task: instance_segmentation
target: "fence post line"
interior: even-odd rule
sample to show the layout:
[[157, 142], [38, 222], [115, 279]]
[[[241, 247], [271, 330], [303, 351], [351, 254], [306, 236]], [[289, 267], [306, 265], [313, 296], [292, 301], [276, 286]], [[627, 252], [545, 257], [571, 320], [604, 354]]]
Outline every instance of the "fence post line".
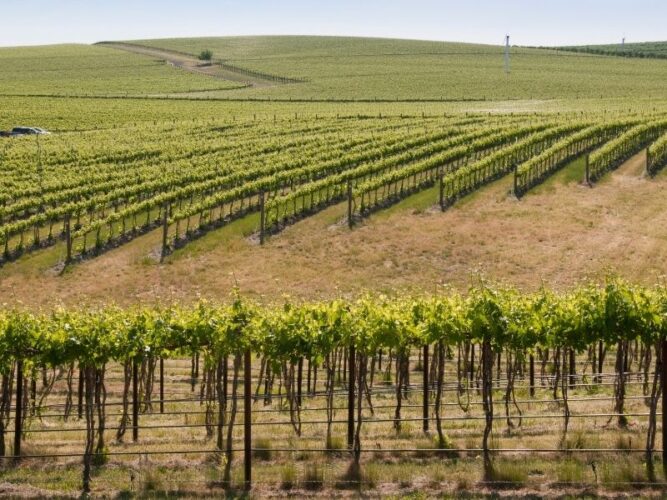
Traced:
[[348, 427], [347, 431], [348, 447], [352, 449], [354, 442], [354, 417], [355, 395], [355, 348], [352, 344], [349, 349], [349, 359], [348, 366], [349, 364], [348, 397]]
[[667, 339], [663, 338], [661, 342], [661, 353], [662, 359], [660, 376], [663, 389], [662, 392], [662, 425], [661, 429], [662, 435], [662, 460], [663, 470], [667, 475], [667, 397], [666, 393], [667, 383]]
[[263, 245], [265, 240], [265, 221], [266, 223], [265, 214], [265, 194], [263, 190], [260, 194], [260, 200], [259, 198], [260, 206], [260, 245]]
[[429, 387], [429, 347], [427, 343], [423, 348], [423, 430], [426, 434], [429, 430], [429, 398], [430, 394]]
[[531, 398], [535, 396], [535, 373], [534, 358], [534, 354], [531, 353], [529, 359], [529, 369], [530, 387], [529, 389]]
[[138, 365], [136, 359], [133, 359], [132, 370], [132, 433], [134, 442], [138, 441], [139, 410], [138, 399]]
[[168, 231], [169, 227], [168, 223], [170, 208], [170, 204], [166, 203], [164, 207], [163, 214], [163, 219], [162, 223], [163, 227], [162, 238], [162, 247], [160, 259], [160, 262], [163, 262], [167, 254], [167, 249]]
[[17, 361], [16, 374], [16, 393], [15, 412], [14, 435], [14, 449], [13, 453], [15, 462], [20, 461], [21, 447], [21, 441], [23, 417], [23, 361], [19, 358]]
[[603, 362], [604, 354], [604, 350], [603, 341], [599, 341], [598, 346], [598, 375], [596, 378], [597, 383], [602, 383]]
[[77, 406], [78, 414], [78, 418], [81, 419], [83, 418], [83, 371], [79, 365], [78, 383]]
[[444, 174], [441, 168], [439, 175], [439, 204], [442, 212], [443, 211], [445, 210], [444, 189]]
[[251, 404], [252, 398], [251, 375], [251, 352], [248, 348], [244, 354], [244, 467], [245, 489], [250, 491], [251, 487], [252, 460], [252, 455], [251, 412], [252, 408]]
[[298, 362], [297, 383], [297, 405], [301, 407], [302, 401], [302, 393], [303, 371], [303, 357], [301, 357]]
[[352, 194], [353, 196], [352, 189], [352, 184], [351, 180], [348, 180], [347, 187], [348, 209], [348, 226], [351, 230], [353, 228], [352, 207]]
[[160, 393], [160, 413], [164, 413], [164, 358], [161, 357], [160, 360], [160, 389], [159, 387]]
[[67, 264], [71, 263], [72, 259], [72, 249], [71, 226], [71, 214], [68, 214], [65, 219], [65, 226], [66, 248], [66, 258], [65, 263]]
[[306, 389], [307, 387], [307, 394], [311, 394], [311, 378], [312, 366], [312, 362], [310, 358], [308, 358], [307, 380]]

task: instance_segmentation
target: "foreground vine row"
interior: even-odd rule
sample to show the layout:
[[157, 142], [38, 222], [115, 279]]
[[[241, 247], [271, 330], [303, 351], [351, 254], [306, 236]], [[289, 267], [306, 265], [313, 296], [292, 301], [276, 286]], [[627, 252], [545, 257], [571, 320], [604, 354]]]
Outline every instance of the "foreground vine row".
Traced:
[[[494, 419], [494, 381], [500, 382], [501, 359], [506, 364], [504, 404], [508, 422], [522, 417], [514, 392], [519, 373], [530, 373], [531, 394], [535, 384], [535, 360], [554, 366], [552, 386], [555, 401], [562, 401], [562, 443], [566, 442], [570, 417], [568, 394], [574, 379], [576, 357], [584, 357], [599, 375], [607, 353], [615, 353], [614, 402], [613, 414], [621, 427], [628, 424], [624, 408], [630, 360], [635, 359], [643, 376], [649, 421], [645, 450], [647, 463], [652, 467], [655, 446], [657, 405], [662, 389], [663, 346], [667, 331], [667, 287], [641, 287], [610, 277], [602, 287], [591, 284], [561, 293], [544, 289], [530, 295], [481, 283], [464, 295], [447, 290], [432, 296], [388, 298], [383, 296], [305, 304], [287, 303], [280, 307], [264, 307], [234, 294], [232, 302], [221, 306], [201, 301], [197, 306], [131, 309], [71, 310], [58, 309], [45, 315], [7, 309], [0, 314], [0, 370], [2, 374], [2, 395], [0, 413], [0, 455], [6, 455], [5, 438], [15, 385], [16, 391], [16, 422], [24, 422], [29, 408], [27, 390], [32, 384], [32, 415], [40, 415], [57, 373], [67, 374], [70, 412], [75, 392], [72, 381], [74, 371], [79, 370], [81, 411], [87, 427], [84, 454], [84, 490], [90, 487], [92, 464], [106, 461], [105, 372], [116, 363], [125, 368], [122, 413], [116, 435], [119, 440], [130, 425], [130, 393], [134, 395], [133, 414], [137, 403], [137, 386], [150, 395], [157, 363], [169, 358], [195, 357], [201, 359], [206, 377], [207, 423], [218, 436], [217, 448], [230, 465], [233, 459], [232, 432], [237, 412], [241, 368], [250, 375], [252, 354], [262, 363], [257, 385], [269, 398], [277, 376], [285, 389], [291, 422], [298, 436], [301, 426], [301, 369], [304, 360], [324, 372], [327, 415], [326, 447], [331, 443], [336, 375], [344, 359], [348, 383], [348, 441], [354, 461], [358, 466], [362, 450], [362, 407], [372, 405], [370, 388], [377, 361], [395, 359], [396, 375], [395, 429], [401, 430], [402, 394], [408, 383], [407, 363], [416, 348], [424, 362], [424, 424], [430, 420], [428, 408], [432, 406], [437, 435], [436, 449], [449, 450], [441, 403], [445, 384], [445, 363], [458, 356], [455, 384], [464, 388], [471, 373], [478, 382], [486, 418], [482, 444], [486, 475], [493, 475], [491, 436]], [[249, 405], [252, 393], [250, 376], [243, 375], [245, 405]], [[41, 372], [45, 381], [38, 398], [34, 388]], [[15, 460], [20, 456], [20, 436], [14, 446]], [[229, 357], [233, 360], [231, 373], [227, 373]], [[248, 434], [252, 426], [248, 419], [244, 426]], [[427, 405], [432, 386], [433, 404]], [[232, 394], [228, 393], [227, 379], [231, 382]]]

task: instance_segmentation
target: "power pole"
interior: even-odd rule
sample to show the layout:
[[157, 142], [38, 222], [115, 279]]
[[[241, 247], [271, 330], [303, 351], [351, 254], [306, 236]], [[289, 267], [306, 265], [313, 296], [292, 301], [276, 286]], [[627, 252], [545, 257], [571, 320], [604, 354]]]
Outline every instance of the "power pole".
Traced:
[[506, 34], [505, 41], [504, 63], [505, 71], [505, 73], [508, 74], [510, 73], [510, 36]]

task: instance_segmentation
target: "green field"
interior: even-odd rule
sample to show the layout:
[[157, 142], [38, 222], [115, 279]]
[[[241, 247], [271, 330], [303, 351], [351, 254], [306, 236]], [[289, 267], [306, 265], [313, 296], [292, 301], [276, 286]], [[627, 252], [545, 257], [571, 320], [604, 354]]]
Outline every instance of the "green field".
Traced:
[[215, 80], [169, 67], [160, 61], [103, 47], [80, 45], [57, 45], [53, 46], [10, 48], [0, 48], [0, 95], [54, 95], [77, 96], [99, 95], [108, 96], [130, 96], [218, 90], [239, 87], [235, 83]]
[[511, 75], [505, 75], [503, 63], [503, 48], [498, 46], [437, 42], [354, 38], [316, 37], [239, 37], [235, 38], [173, 39], [132, 42], [195, 54], [206, 48], [212, 50], [215, 58], [242, 67], [257, 71], [294, 78], [304, 79], [307, 83], [232, 92], [228, 95], [276, 98], [311, 99], [419, 99], [475, 100], [620, 98], [649, 97], [658, 100], [666, 99], [667, 62], [610, 59], [598, 60], [588, 56], [548, 50], [512, 48]]
[[612, 44], [569, 46], [558, 47], [557, 49], [570, 52], [585, 53], [600, 55], [625, 57], [636, 58], [663, 59], [667, 59], [667, 42], [639, 42], [641, 43]]

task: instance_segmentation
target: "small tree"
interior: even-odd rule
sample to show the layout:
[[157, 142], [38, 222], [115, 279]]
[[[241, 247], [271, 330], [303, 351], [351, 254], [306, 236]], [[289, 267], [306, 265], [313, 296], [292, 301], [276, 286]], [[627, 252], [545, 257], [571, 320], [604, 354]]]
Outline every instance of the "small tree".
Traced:
[[211, 61], [213, 56], [212, 50], [206, 49], [200, 52], [199, 56], [199, 60], [206, 61]]

